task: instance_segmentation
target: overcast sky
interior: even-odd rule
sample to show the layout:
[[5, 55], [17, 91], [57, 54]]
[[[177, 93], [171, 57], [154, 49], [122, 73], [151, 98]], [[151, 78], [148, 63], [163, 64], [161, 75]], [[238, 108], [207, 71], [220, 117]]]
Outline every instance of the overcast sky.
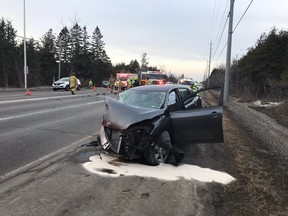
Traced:
[[[100, 29], [105, 43], [105, 49], [113, 64], [124, 62], [128, 65], [131, 60], [136, 60], [140, 63], [142, 53], [147, 53], [149, 61], [149, 66], [156, 66], [176, 75], [183, 74], [188, 77], [201, 81], [207, 66], [207, 60], [209, 56], [209, 44], [212, 40], [212, 67], [221, 64], [225, 64], [226, 54], [226, 46], [228, 30], [228, 21], [225, 30], [224, 26], [230, 6], [230, 0], [110, 0], [26, 0], [26, 37], [32, 37], [37, 40], [51, 28], [56, 36], [64, 26], [71, 27], [76, 20], [81, 27], [86, 26], [90, 36], [97, 25]], [[269, 34], [274, 25], [277, 29], [287, 30], [288, 18], [288, 0], [254, 0], [233, 34], [232, 49], [232, 58], [238, 58], [244, 55], [249, 47], [253, 47], [263, 32]], [[24, 0], [0, 0], [0, 16], [11, 21], [19, 36], [23, 36], [24, 28], [23, 16]], [[235, 0], [233, 25], [234, 28], [252, 0]]]

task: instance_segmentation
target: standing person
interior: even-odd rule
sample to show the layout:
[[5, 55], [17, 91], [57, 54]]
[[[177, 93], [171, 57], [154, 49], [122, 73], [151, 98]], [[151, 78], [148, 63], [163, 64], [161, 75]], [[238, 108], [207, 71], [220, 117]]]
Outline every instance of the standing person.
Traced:
[[195, 107], [200, 108], [202, 107], [202, 100], [199, 93], [198, 94], [199, 88], [197, 82], [194, 82], [191, 86], [192, 92], [196, 93], [194, 98], [192, 102], [195, 104]]
[[[199, 89], [197, 82], [193, 82], [195, 83], [192, 83], [191, 88], [193, 92], [197, 92]], [[199, 94], [196, 95], [199, 96]]]
[[91, 88], [92, 88], [93, 84], [92, 79], [90, 79], [88, 83], [88, 87]]
[[119, 93], [122, 89], [122, 82], [119, 78], [118, 80], [118, 91]]
[[149, 78], [150, 77], [148, 77], [145, 84], [148, 85], [152, 85], [152, 83]]
[[77, 87], [78, 81], [76, 77], [76, 74], [73, 72], [72, 72], [69, 78], [69, 85], [71, 92], [72, 95], [75, 95], [75, 91]]
[[132, 78], [128, 78], [126, 82], [127, 84], [127, 89], [131, 88], [132, 82]]
[[133, 83], [133, 87], [139, 86], [139, 79], [138, 78], [134, 78]]
[[112, 73], [109, 79], [109, 86], [111, 90], [111, 94], [112, 93], [114, 88], [115, 82], [115, 77], [114, 79], [113, 75]]

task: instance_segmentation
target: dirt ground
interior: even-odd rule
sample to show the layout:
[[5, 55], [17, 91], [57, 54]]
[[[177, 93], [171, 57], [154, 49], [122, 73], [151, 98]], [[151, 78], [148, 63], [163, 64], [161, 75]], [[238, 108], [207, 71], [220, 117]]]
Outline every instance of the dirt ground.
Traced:
[[[225, 144], [225, 168], [227, 172], [237, 178], [237, 181], [231, 183], [224, 187], [225, 195], [224, 207], [226, 215], [288, 215], [288, 161], [270, 149], [259, 139], [255, 135], [249, 128], [239, 122], [237, 118], [227, 109], [224, 116]], [[257, 108], [256, 110], [261, 112], [276, 120], [279, 124], [288, 127], [288, 102], [285, 102], [281, 107], [265, 108]]]

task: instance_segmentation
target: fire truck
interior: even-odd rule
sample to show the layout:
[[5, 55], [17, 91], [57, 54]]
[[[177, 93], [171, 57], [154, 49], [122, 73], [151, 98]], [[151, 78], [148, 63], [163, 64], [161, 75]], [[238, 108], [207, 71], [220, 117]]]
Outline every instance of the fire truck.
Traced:
[[160, 85], [165, 84], [167, 80], [167, 75], [166, 77], [165, 73], [158, 71], [148, 71], [146, 72], [141, 72], [140, 77], [140, 85], [145, 85], [148, 78], [149, 78], [149, 80], [152, 84], [156, 85]]
[[130, 79], [132, 78], [133, 79], [138, 77], [137, 74], [129, 73], [117, 73], [116, 76], [116, 80], [115, 85], [117, 89], [119, 79], [122, 83], [122, 89], [125, 89], [123, 90], [127, 89], [127, 81], [128, 77]]

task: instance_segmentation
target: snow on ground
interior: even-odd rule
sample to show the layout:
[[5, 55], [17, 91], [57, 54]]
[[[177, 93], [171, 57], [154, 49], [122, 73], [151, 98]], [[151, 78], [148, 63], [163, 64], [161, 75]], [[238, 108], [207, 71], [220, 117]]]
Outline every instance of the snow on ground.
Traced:
[[260, 100], [258, 100], [252, 103], [253, 108], [254, 107], [263, 107], [268, 108], [274, 106], [278, 106], [278, 105], [282, 103], [280, 102], [264, 102]]

